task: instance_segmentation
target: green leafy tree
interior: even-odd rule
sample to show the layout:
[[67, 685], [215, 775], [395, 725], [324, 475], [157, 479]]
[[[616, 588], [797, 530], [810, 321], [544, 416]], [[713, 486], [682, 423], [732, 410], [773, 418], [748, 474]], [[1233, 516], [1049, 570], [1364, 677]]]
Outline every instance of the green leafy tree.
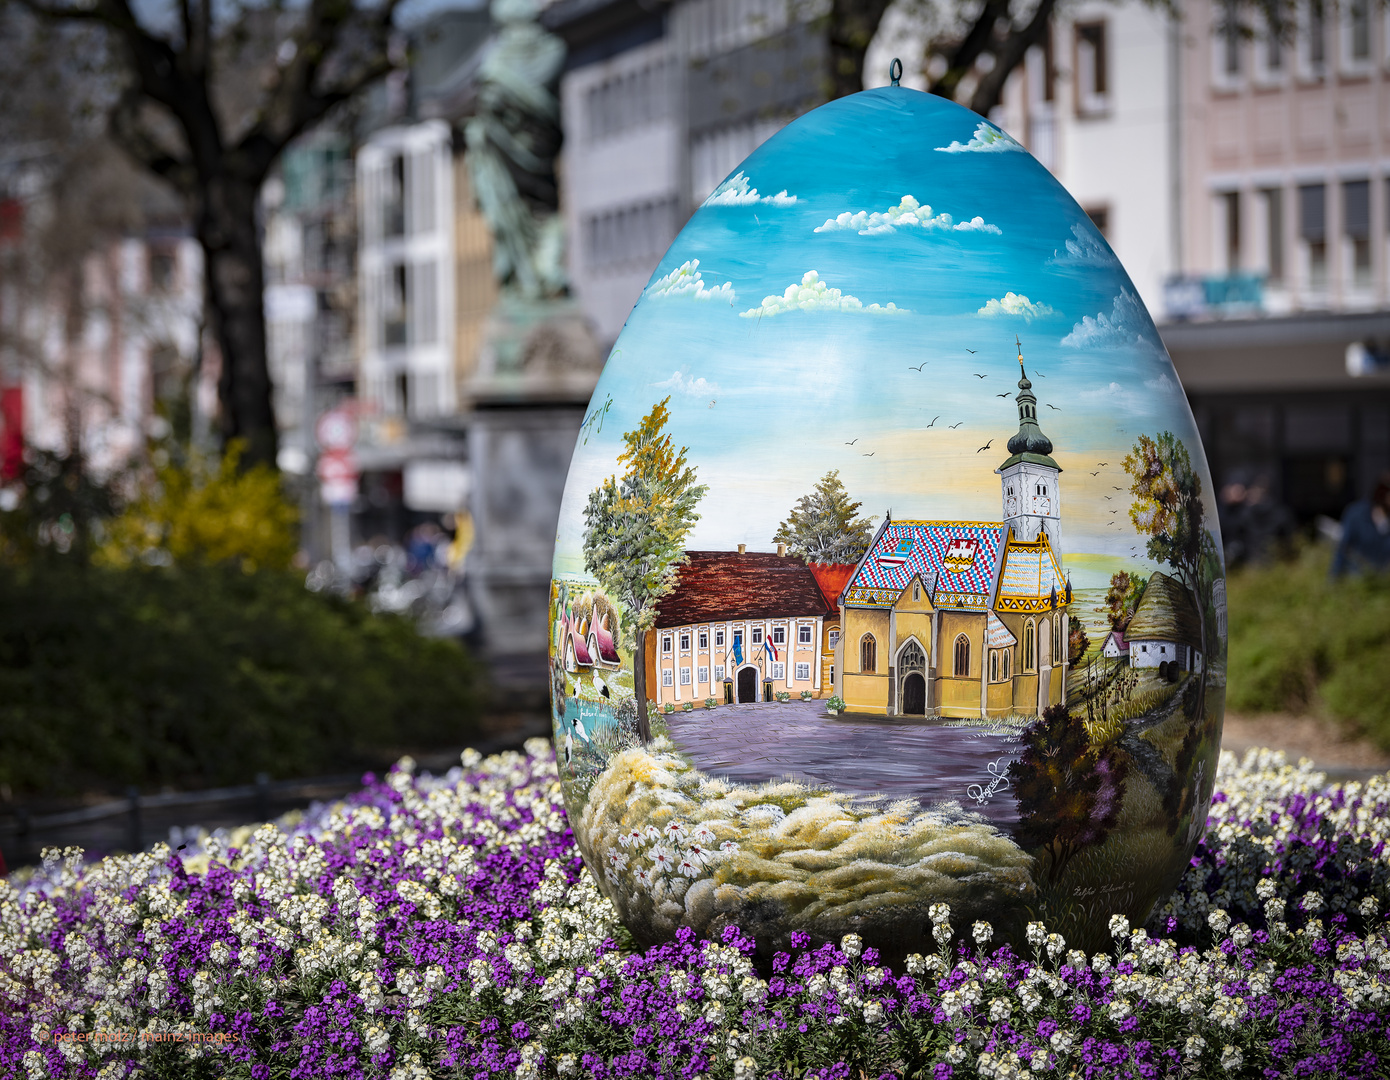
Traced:
[[1142, 598], [1147, 580], [1123, 571], [1112, 576], [1105, 601], [1112, 630], [1124, 630]]
[[1073, 667], [1080, 663], [1090, 645], [1089, 638], [1080, 619], [1074, 617], [1069, 619], [1068, 640], [1068, 664]]
[[1010, 765], [1008, 775], [1018, 801], [1020, 821], [1016, 836], [1023, 847], [1044, 849], [1048, 856], [1048, 881], [1055, 884], [1076, 852], [1103, 842], [1117, 824], [1124, 796], [1129, 766], [1127, 759], [1115, 744], [1093, 745], [1080, 719], [1073, 719], [1064, 704], [1047, 707], [1041, 718], [1024, 732], [1022, 757]]
[[[1153, 438], [1141, 434], [1131, 452], [1124, 459], [1123, 466], [1132, 479], [1130, 491], [1134, 498], [1128, 516], [1139, 533], [1149, 536], [1146, 548], [1149, 558], [1169, 565], [1194, 599], [1200, 628], [1200, 647], [1208, 658], [1215, 652], [1208, 641], [1207, 609], [1212, 603], [1212, 593], [1219, 560], [1215, 555], [1215, 542], [1205, 524], [1205, 508], [1202, 501], [1202, 482], [1181, 439], [1166, 431]], [[1207, 664], [1203, 663], [1198, 685], [1205, 689]]]
[[617, 461], [625, 469], [621, 477], [610, 477], [591, 493], [584, 512], [585, 528], [583, 542], [586, 570], [597, 578], [609, 596], [621, 602], [629, 616], [620, 623], [624, 640], [632, 642], [638, 732], [644, 743], [651, 740], [647, 703], [645, 659], [647, 634], [653, 627], [657, 602], [674, 588], [677, 568], [686, 560], [684, 545], [690, 530], [699, 518], [696, 507], [709, 489], [696, 483], [696, 469], [687, 463], [687, 447], [676, 448], [666, 430], [669, 396], [653, 407], [635, 430], [623, 434], [625, 449]]
[[872, 540], [871, 520], [857, 516], [862, 503], [852, 501], [838, 476], [838, 470], [831, 470], [820, 479], [811, 493], [800, 498], [787, 519], [781, 523], [773, 538], [773, 543], [786, 543], [790, 552], [810, 562], [831, 563], [855, 563], [861, 558]]

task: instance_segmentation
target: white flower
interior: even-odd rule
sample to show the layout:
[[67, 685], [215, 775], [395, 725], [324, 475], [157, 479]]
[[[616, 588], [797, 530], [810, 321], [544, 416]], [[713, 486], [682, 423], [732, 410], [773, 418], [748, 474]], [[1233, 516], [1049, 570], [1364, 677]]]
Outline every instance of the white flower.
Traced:
[[1309, 914], [1313, 914], [1319, 911], [1325, 906], [1323, 897], [1320, 892], [1312, 891], [1303, 896], [1299, 902], [1299, 906], [1304, 913]]
[[756, 1062], [752, 1057], [744, 1056], [734, 1062], [734, 1080], [757, 1080], [757, 1069]]
[[977, 945], [982, 947], [988, 945], [992, 938], [993, 932], [991, 924], [986, 921], [977, 921], [973, 924], [972, 931], [972, 935]]
[[1223, 1069], [1229, 1072], [1239, 1070], [1244, 1060], [1242, 1052], [1235, 1046], [1228, 1044], [1223, 1047], [1220, 1064]]
[[1041, 922], [1028, 922], [1026, 929], [1026, 938], [1029, 945], [1036, 950], [1042, 948], [1047, 936], [1045, 925]]
[[884, 1018], [884, 1012], [881, 1001], [872, 1000], [865, 1003], [863, 1007], [863, 1013], [865, 1021], [870, 1024], [875, 1024], [881, 1022]]
[[1184, 1047], [1183, 1054], [1186, 1059], [1190, 1061], [1199, 1060], [1207, 1045], [1206, 1041], [1200, 1036], [1193, 1035], [1187, 1038]]
[[907, 956], [905, 963], [906, 971], [910, 974], [916, 976], [923, 974], [927, 969], [925, 959], [920, 953], [914, 953]]
[[1271, 878], [1263, 878], [1256, 884], [1256, 895], [1261, 900], [1267, 900], [1273, 898], [1277, 891], [1275, 883]]
[[929, 908], [929, 918], [933, 925], [938, 926], [948, 923], [950, 918], [950, 906], [946, 903], [933, 903]]
[[1219, 938], [1225, 935], [1231, 924], [1230, 916], [1224, 909], [1216, 908], [1209, 913], [1207, 917], [1208, 924], [1212, 930]]
[[1125, 916], [1116, 914], [1111, 917], [1109, 921], [1109, 930], [1112, 937], [1116, 939], [1121, 939], [1128, 935], [1130, 928], [1129, 920]]
[[862, 940], [858, 934], [847, 934], [842, 937], [840, 944], [840, 951], [846, 956], [852, 959], [860, 956], [862, 949]]

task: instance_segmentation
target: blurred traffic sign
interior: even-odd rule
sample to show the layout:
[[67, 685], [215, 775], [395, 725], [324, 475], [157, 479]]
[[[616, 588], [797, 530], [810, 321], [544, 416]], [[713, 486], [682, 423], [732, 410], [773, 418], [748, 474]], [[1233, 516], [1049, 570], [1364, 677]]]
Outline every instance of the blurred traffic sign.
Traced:
[[319, 417], [315, 430], [317, 442], [325, 452], [342, 452], [350, 450], [355, 443], [357, 432], [356, 418], [349, 409], [341, 406], [326, 412]]
[[353, 502], [357, 494], [359, 473], [350, 449], [324, 450], [318, 459], [316, 471], [320, 483], [321, 499], [330, 506], [347, 506]]

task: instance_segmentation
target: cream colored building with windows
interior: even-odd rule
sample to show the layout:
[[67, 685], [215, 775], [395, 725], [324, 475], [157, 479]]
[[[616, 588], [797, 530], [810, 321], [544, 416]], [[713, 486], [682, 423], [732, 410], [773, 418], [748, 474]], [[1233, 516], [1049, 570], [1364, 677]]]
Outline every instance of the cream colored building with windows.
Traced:
[[647, 635], [647, 679], [649, 696], [659, 704], [701, 703], [713, 696], [720, 704], [763, 701], [780, 692], [828, 697], [828, 685], [823, 679], [825, 622], [837, 614], [826, 602], [815, 577], [804, 561], [783, 553], [747, 552], [741, 544], [738, 552], [687, 552], [688, 562], [679, 569], [676, 589], [660, 602], [654, 631]]

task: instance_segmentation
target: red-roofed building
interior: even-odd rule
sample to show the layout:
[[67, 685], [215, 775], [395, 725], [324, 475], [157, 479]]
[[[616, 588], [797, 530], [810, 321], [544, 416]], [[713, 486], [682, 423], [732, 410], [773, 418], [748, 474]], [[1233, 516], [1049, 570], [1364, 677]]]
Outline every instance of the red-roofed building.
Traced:
[[819, 578], [805, 562], [784, 553], [750, 552], [742, 549], [736, 552], [687, 551], [688, 562], [678, 569], [675, 589], [660, 601], [646, 655], [649, 692], [658, 703], [702, 702], [709, 697], [741, 703], [762, 700], [775, 692], [829, 696], [832, 684], [824, 679], [822, 663], [827, 620], [838, 622], [838, 607], [827, 598]]

